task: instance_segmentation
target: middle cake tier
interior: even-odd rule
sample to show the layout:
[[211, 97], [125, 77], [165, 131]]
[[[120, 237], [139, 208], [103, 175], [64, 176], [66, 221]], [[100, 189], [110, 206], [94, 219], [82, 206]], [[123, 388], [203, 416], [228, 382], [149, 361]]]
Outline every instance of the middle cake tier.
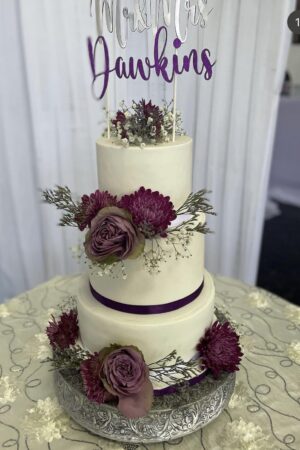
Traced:
[[209, 273], [205, 271], [203, 287], [198, 297], [186, 306], [165, 313], [144, 315], [122, 312], [109, 308], [98, 302], [91, 292], [87, 277], [82, 277], [77, 303], [80, 332], [82, 342], [85, 348], [92, 352], [96, 352], [111, 344], [128, 345], [135, 345], [141, 350], [147, 363], [151, 364], [166, 356], [174, 350], [186, 361], [190, 360], [195, 354], [197, 344], [207, 328], [211, 325], [214, 318], [214, 302], [215, 292], [212, 278]]
[[[89, 269], [89, 277], [92, 288], [95, 292], [109, 301], [130, 305], [158, 305], [172, 303], [180, 300], [184, 302], [187, 297], [196, 296], [203, 282], [204, 264], [204, 235], [199, 233], [193, 233], [186, 251], [176, 242], [169, 242], [164, 238], [158, 238], [159, 244], [164, 251], [164, 255], [159, 263], [159, 273], [150, 273], [145, 266], [145, 260], [143, 255], [135, 260], [128, 260], [124, 261], [124, 272], [127, 275], [123, 278], [122, 273], [117, 273], [115, 279], [111, 276], [103, 274], [98, 266], [92, 264]], [[184, 256], [180, 256], [176, 258], [173, 245], [180, 251], [186, 254]], [[146, 242], [146, 251], [154, 244], [150, 241]], [[120, 267], [117, 270], [121, 271]]]

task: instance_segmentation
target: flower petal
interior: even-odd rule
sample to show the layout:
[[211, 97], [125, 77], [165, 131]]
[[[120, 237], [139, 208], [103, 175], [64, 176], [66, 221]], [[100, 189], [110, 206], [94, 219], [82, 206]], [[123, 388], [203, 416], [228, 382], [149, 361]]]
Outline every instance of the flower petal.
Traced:
[[145, 247], [145, 236], [140, 232], [138, 232], [137, 237], [138, 237], [137, 241], [137, 245], [134, 247], [132, 251], [128, 257], [128, 259], [135, 259], [139, 257], [143, 252]]
[[146, 380], [141, 390], [138, 394], [133, 395], [129, 397], [119, 397], [118, 409], [124, 416], [131, 419], [135, 419], [140, 418], [146, 416], [149, 412], [151, 408], [153, 400], [153, 388], [152, 384], [150, 380]]

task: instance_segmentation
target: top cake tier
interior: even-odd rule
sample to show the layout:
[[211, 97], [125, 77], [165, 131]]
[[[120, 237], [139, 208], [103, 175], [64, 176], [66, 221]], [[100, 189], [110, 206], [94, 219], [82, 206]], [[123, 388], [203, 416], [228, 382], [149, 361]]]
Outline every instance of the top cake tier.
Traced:
[[176, 137], [176, 142], [167, 143], [159, 145], [147, 146], [142, 149], [139, 147], [133, 146], [125, 147], [117, 143], [114, 139], [100, 138], [97, 143], [98, 178], [99, 182], [99, 189], [108, 191], [114, 195], [122, 195], [131, 193], [137, 190], [142, 186], [157, 191], [166, 196], [168, 195], [173, 203], [176, 209], [181, 206], [192, 191], [192, 139], [186, 136]]

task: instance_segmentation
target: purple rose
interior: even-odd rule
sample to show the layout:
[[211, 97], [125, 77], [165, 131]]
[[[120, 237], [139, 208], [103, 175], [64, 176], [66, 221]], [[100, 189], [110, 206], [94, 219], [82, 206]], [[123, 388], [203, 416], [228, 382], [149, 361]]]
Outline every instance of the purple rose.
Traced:
[[119, 398], [118, 408], [123, 415], [130, 418], [136, 418], [145, 416], [150, 410], [153, 398], [153, 387], [149, 379], [149, 370], [145, 362], [142, 353], [135, 347], [131, 346], [125, 347], [113, 346], [103, 350], [100, 354], [100, 359], [102, 359], [102, 366], [100, 374], [101, 380], [107, 391], [113, 395]]
[[85, 251], [88, 258], [95, 263], [102, 263], [111, 264], [120, 260], [129, 259], [134, 259], [141, 255], [143, 251], [145, 243], [145, 238], [133, 223], [131, 216], [128, 212], [117, 207], [109, 207], [101, 209], [91, 223], [91, 227], [86, 236], [85, 243]]

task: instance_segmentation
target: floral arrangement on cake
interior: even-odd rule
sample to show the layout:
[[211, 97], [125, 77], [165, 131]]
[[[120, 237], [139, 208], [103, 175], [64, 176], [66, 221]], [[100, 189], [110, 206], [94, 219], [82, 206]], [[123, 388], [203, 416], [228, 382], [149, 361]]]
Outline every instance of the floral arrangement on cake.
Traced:
[[120, 345], [114, 344], [102, 349], [95, 353], [91, 353], [81, 347], [78, 322], [78, 316], [76, 308], [63, 311], [60, 317], [53, 317], [49, 323], [46, 331], [53, 353], [52, 358], [45, 360], [51, 363], [55, 370], [70, 370], [79, 374], [85, 393], [90, 401], [100, 404], [111, 402], [115, 403], [122, 414], [129, 418], [138, 418], [147, 415], [151, 408], [155, 393], [152, 382], [157, 382], [170, 386], [176, 391], [178, 387], [188, 384], [200, 374], [206, 375], [210, 372], [214, 378], [218, 378], [223, 372], [231, 373], [239, 370], [238, 366], [241, 360], [242, 352], [239, 343], [239, 336], [227, 320], [223, 323], [216, 321], [212, 326], [208, 328], [196, 347], [197, 355], [193, 360], [186, 362], [174, 351], [163, 359], [152, 364], [147, 365], [140, 349], [132, 345]]
[[[112, 136], [119, 140], [121, 144], [125, 146], [134, 145], [144, 148], [146, 144], [154, 144], [170, 142], [173, 131], [173, 121], [174, 115], [172, 106], [172, 102], [168, 104], [164, 102], [163, 106], [155, 106], [150, 100], [148, 103], [143, 99], [138, 102], [133, 101], [132, 105], [128, 106], [122, 101], [120, 108], [111, 120], [111, 130]], [[184, 135], [181, 116], [180, 112], [176, 112], [176, 135]]]
[[[209, 229], [199, 218], [200, 214], [214, 214], [213, 210], [206, 197], [207, 191], [203, 190], [189, 196], [183, 205], [176, 211], [170, 198], [156, 191], [142, 187], [135, 192], [119, 198], [106, 191], [102, 192], [98, 190], [90, 195], [83, 195], [80, 201], [75, 201], [68, 187], [57, 186], [54, 190], [44, 190], [42, 196], [44, 202], [55, 205], [58, 209], [64, 211], [59, 224], [63, 226], [75, 226], [82, 232], [86, 231], [84, 243], [84, 252], [91, 265], [101, 274], [111, 274], [118, 264], [121, 264], [122, 275], [126, 278], [125, 261], [143, 256], [146, 269], [151, 273], [159, 272], [161, 264], [173, 255], [177, 259], [181, 257], [190, 257], [188, 246], [194, 233], [208, 233]], [[185, 217], [176, 225], [172, 226], [172, 222], [181, 216]], [[150, 241], [151, 245], [147, 245]]]

